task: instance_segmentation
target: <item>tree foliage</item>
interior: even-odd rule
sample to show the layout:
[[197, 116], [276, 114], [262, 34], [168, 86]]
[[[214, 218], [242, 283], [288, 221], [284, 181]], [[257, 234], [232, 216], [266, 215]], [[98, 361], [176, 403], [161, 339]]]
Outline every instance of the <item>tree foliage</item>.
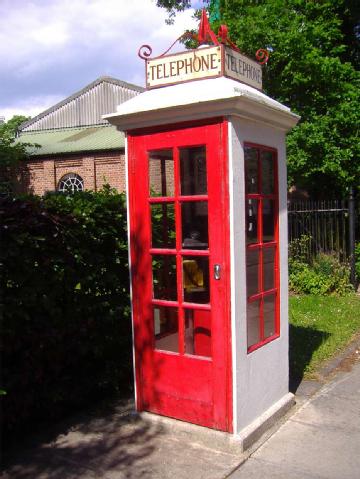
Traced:
[[[301, 122], [287, 135], [289, 183], [305, 188], [315, 195], [344, 194], [350, 185], [358, 185], [360, 176], [360, 142], [359, 138], [360, 116], [360, 76], [359, 72], [360, 56], [360, 3], [353, 0], [327, 0], [317, 1], [295, 0], [214, 0], [207, 2], [212, 18], [221, 18], [211, 24], [215, 32], [221, 22], [228, 26], [230, 37], [246, 55], [253, 57], [258, 48], [267, 48], [271, 51], [269, 63], [264, 67], [264, 90], [270, 96], [287, 105], [301, 116]], [[186, 2], [157, 0], [158, 5], [163, 6], [172, 13], [187, 7]]]
[[28, 117], [21, 115], [14, 115], [11, 119], [4, 123], [0, 125], [0, 133], [1, 137], [7, 136], [7, 137], [11, 138], [15, 138], [17, 131], [21, 124], [30, 119], [30, 117]]
[[19, 125], [28, 119], [26, 116], [16, 115], [6, 122], [0, 125], [0, 167], [6, 167], [11, 166], [17, 164], [18, 161], [26, 156], [26, 145], [19, 143], [15, 143], [17, 128], [18, 130]]
[[0, 125], [0, 193], [7, 192], [12, 189], [13, 174], [14, 170], [21, 160], [27, 158], [27, 147], [32, 145], [25, 143], [16, 142], [16, 133], [19, 125], [28, 119], [26, 116], [16, 115], [7, 122]]
[[172, 0], [157, 0], [157, 6], [164, 8], [167, 10], [169, 17], [167, 21], [167, 23], [172, 24], [175, 16], [177, 11], [178, 12], [183, 11], [191, 6], [191, 0], [180, 0], [176, 1]]

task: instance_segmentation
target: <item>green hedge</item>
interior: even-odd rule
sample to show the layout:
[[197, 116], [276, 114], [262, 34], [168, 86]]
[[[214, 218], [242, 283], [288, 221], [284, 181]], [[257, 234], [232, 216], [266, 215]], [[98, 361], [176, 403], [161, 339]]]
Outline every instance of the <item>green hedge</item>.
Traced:
[[71, 195], [58, 194], [39, 197], [0, 200], [1, 227], [1, 257], [3, 302], [2, 346], [2, 378], [4, 431], [13, 432], [36, 422], [59, 417], [68, 411], [84, 405], [105, 394], [129, 388], [132, 373], [131, 356], [131, 328], [129, 308], [126, 220], [124, 197], [106, 188], [98, 193], [88, 192]]

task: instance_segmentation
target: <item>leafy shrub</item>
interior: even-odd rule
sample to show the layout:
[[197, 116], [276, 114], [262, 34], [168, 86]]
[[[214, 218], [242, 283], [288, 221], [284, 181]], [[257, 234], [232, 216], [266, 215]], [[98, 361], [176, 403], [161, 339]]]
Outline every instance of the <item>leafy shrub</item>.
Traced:
[[312, 237], [309, 235], [301, 235], [301, 237], [293, 240], [289, 243], [289, 262], [293, 262], [307, 264], [311, 259], [311, 247]]
[[1, 258], [3, 302], [2, 348], [3, 370], [3, 385], [6, 395], [2, 396], [4, 424], [5, 431], [14, 431], [36, 420], [49, 420], [105, 394], [128, 388], [131, 383], [131, 325], [129, 315], [128, 268], [126, 234], [126, 214], [123, 196], [106, 188], [99, 193], [89, 192], [67, 195], [60, 194], [20, 199], [0, 199], [2, 246]]
[[289, 286], [291, 291], [298, 294], [324, 295], [333, 294], [344, 295], [354, 291], [350, 282], [350, 273], [348, 265], [340, 263], [337, 257], [331, 254], [318, 254], [311, 263], [305, 262], [304, 258], [297, 256], [289, 259]]
[[360, 242], [357, 242], [355, 246], [355, 269], [356, 273], [357, 281], [360, 282]]

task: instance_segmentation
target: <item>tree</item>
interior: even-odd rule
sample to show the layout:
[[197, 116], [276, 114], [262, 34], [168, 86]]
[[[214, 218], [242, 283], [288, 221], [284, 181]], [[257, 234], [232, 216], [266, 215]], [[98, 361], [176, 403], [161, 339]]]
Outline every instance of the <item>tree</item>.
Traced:
[[21, 123], [29, 119], [27, 116], [16, 115], [7, 122], [0, 125], [0, 193], [2, 193], [10, 191], [12, 182], [14, 169], [18, 165], [20, 161], [27, 158], [27, 147], [32, 145], [25, 143], [16, 142], [16, 132]]
[[21, 115], [14, 115], [11, 119], [4, 123], [0, 124], [0, 137], [7, 135], [13, 138], [16, 137], [17, 132], [21, 124], [30, 119], [30, 117], [28, 117]]
[[191, 6], [191, 0], [158, 0], [157, 2], [157, 6], [161, 7], [166, 9], [169, 15], [169, 19], [165, 21], [170, 24], [172, 23], [177, 11], [178, 12], [183, 11]]
[[[359, 185], [360, 173], [360, 142], [359, 137], [360, 115], [360, 76], [359, 72], [360, 46], [360, 4], [354, 0], [324, 0], [318, 1], [296, 0], [214, 0], [206, 2], [210, 11], [210, 19], [219, 18], [211, 23], [215, 33], [220, 23], [228, 25], [230, 38], [246, 54], [251, 57], [260, 48], [267, 48], [271, 51], [269, 63], [264, 67], [264, 91], [270, 96], [287, 105], [301, 116], [301, 121], [287, 136], [289, 183], [307, 189], [315, 196], [345, 194], [349, 185]], [[157, 0], [157, 5], [165, 7], [171, 14], [188, 7], [187, 2]]]
[[18, 161], [26, 156], [26, 146], [21, 143], [15, 143], [16, 135], [19, 125], [30, 118], [24, 116], [18, 115], [14, 115], [11, 119], [4, 123], [0, 125], [0, 166], [3, 167], [13, 166], [17, 164]]

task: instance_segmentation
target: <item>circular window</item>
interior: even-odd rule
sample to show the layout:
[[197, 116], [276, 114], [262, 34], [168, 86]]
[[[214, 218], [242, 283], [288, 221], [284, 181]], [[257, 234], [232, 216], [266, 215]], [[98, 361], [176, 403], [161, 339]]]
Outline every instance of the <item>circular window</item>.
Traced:
[[59, 182], [58, 189], [59, 192], [73, 193], [79, 191], [83, 191], [84, 189], [84, 182], [82, 178], [78, 175], [73, 173], [69, 173], [69, 174], [64, 175]]

